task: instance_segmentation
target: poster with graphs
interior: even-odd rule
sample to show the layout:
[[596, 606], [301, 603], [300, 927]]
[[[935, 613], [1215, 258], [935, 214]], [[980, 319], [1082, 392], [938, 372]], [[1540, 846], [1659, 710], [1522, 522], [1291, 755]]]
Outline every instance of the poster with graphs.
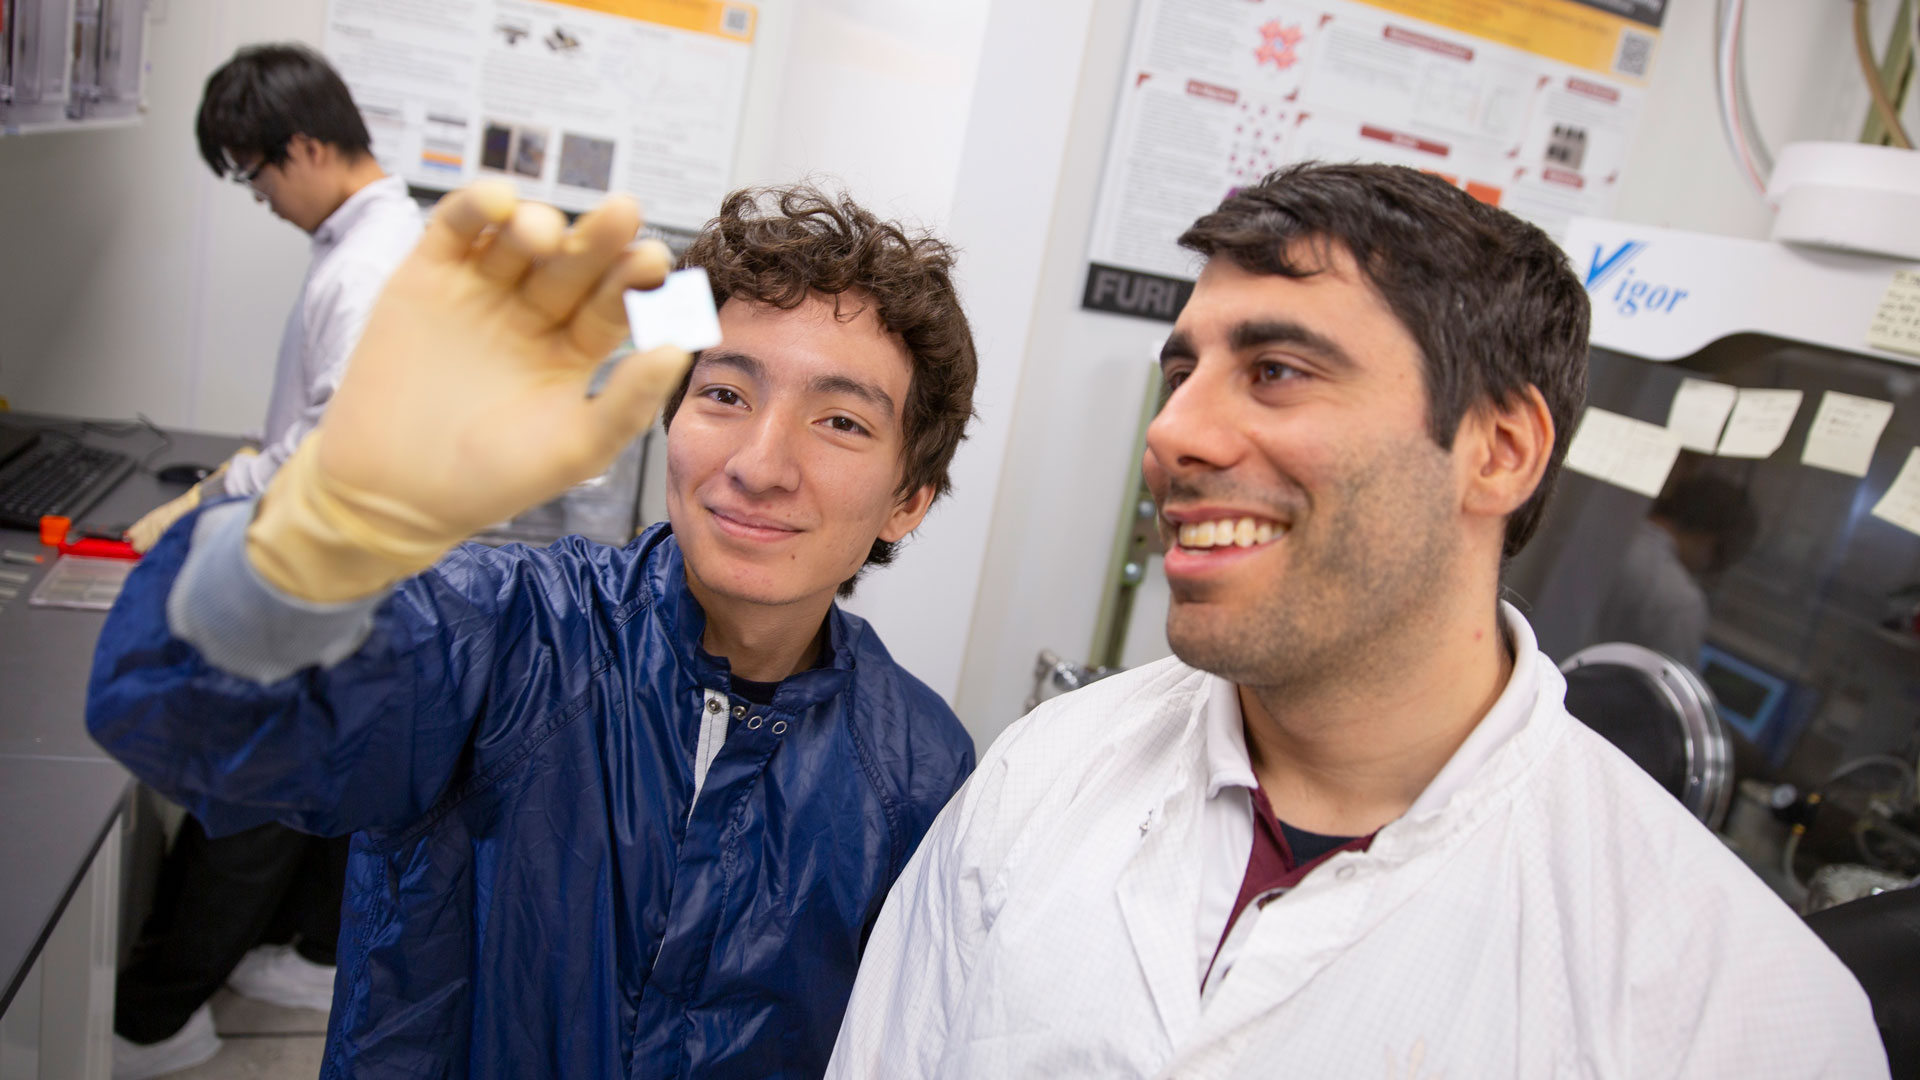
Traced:
[[427, 191], [444, 191], [487, 175], [508, 180], [525, 196], [575, 211], [590, 208], [611, 191], [641, 197], [651, 224], [671, 232], [695, 230], [711, 216], [730, 186], [758, 14], [755, 5], [714, 0], [331, 0], [324, 40], [325, 53], [347, 82], [368, 124], [381, 166]]

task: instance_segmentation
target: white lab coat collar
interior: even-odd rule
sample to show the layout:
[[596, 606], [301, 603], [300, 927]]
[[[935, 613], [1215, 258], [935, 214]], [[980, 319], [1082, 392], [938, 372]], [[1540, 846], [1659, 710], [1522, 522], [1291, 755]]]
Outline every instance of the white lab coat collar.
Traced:
[[[1442, 809], [1525, 724], [1537, 701], [1540, 658], [1531, 628], [1517, 610], [1503, 601], [1500, 606], [1501, 621], [1516, 663], [1501, 695], [1405, 814], [1409, 818], [1425, 817]], [[1235, 683], [1218, 676], [1209, 676], [1203, 722], [1209, 799], [1228, 786], [1257, 787], [1245, 739], [1243, 716]]]
[[346, 200], [320, 224], [312, 235], [312, 251], [317, 256], [337, 244], [367, 212], [373, 204], [393, 199], [410, 200], [406, 181], [398, 176], [387, 176], [363, 186]]
[[1216, 675], [1210, 675], [1204, 691], [1206, 699], [1204, 717], [1206, 765], [1208, 770], [1207, 798], [1214, 798], [1223, 788], [1235, 786], [1253, 789], [1258, 785], [1251, 768], [1249, 752], [1246, 745], [1243, 715], [1239, 702], [1236, 683]]
[[1439, 811], [1479, 773], [1496, 752], [1527, 724], [1538, 698], [1538, 671], [1541, 659], [1531, 627], [1515, 608], [1502, 600], [1500, 607], [1501, 620], [1515, 663], [1504, 691], [1409, 809], [1404, 817], [1419, 818]]

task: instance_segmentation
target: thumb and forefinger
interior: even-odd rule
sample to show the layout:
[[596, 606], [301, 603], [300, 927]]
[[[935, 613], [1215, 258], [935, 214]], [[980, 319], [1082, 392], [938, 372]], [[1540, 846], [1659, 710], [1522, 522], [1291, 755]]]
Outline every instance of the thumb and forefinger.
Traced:
[[[629, 331], [624, 298], [627, 290], [658, 288], [672, 268], [673, 258], [665, 243], [648, 239], [630, 249], [608, 269], [587, 301], [576, 311], [570, 329], [574, 345], [590, 355], [603, 356], [614, 349]], [[675, 389], [693, 360], [689, 353], [672, 345], [621, 357], [592, 406], [616, 439], [632, 438], [649, 423], [667, 396]]]
[[[569, 232], [580, 240], [562, 247], [552, 268], [537, 271], [519, 284], [543, 295], [529, 298], [565, 323], [563, 331], [571, 347], [596, 361], [612, 352], [629, 333], [624, 298], [627, 290], [659, 287], [673, 267], [672, 251], [660, 240], [648, 239], [616, 253], [608, 250], [609, 232], [637, 227], [637, 208], [610, 204], [584, 217]], [[590, 407], [605, 425], [624, 430], [609, 435], [638, 434], [691, 365], [691, 355], [679, 348], [665, 347], [627, 356], [618, 363]], [[500, 229], [513, 219], [519, 201], [510, 185], [496, 181], [483, 181], [449, 194], [436, 206], [418, 248], [421, 254], [442, 262], [458, 262], [473, 257], [489, 229]], [[573, 307], [564, 294], [586, 297]]]

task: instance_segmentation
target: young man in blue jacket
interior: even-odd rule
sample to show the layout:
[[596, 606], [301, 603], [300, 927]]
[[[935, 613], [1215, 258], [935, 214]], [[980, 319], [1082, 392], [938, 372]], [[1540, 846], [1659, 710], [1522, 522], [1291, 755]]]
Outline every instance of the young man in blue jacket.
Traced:
[[[639, 210], [616, 198], [568, 228], [556, 212], [486, 185], [450, 195], [381, 298], [327, 415], [259, 499], [218, 503], [174, 527], [133, 574], [100, 639], [88, 724], [105, 748], [220, 834], [270, 821], [353, 841], [324, 1077], [803, 1077], [823, 1072], [865, 939], [887, 891], [936, 813], [973, 767], [972, 743], [944, 702], [892, 661], [870, 628], [834, 605], [867, 563], [883, 563], [948, 485], [948, 465], [970, 417], [976, 357], [943, 244], [806, 189], [736, 194], [684, 257], [711, 275], [724, 340], [694, 361], [672, 347], [625, 358], [588, 394], [594, 371], [625, 334], [624, 290], [657, 286], [672, 260], [656, 241], [631, 247]], [[669, 520], [619, 550], [572, 538], [542, 550], [455, 543], [600, 471], [666, 401]]]

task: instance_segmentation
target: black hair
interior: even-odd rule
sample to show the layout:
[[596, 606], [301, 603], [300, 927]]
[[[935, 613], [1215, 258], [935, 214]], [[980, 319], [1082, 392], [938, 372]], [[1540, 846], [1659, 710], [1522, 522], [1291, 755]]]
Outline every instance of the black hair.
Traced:
[[245, 46], [207, 79], [196, 122], [196, 134], [201, 156], [218, 177], [230, 174], [227, 154], [261, 155], [263, 165], [280, 165], [287, 160], [290, 141], [298, 134], [335, 147], [351, 159], [371, 153], [371, 137], [344, 81], [322, 57], [307, 47], [291, 44]]
[[1719, 573], [1746, 554], [1755, 539], [1759, 523], [1757, 513], [1744, 487], [1720, 476], [1700, 475], [1678, 480], [1652, 505], [1649, 516], [1669, 522], [1677, 531], [1705, 535], [1714, 543], [1714, 555], [1708, 573]]
[[1422, 351], [1430, 436], [1443, 449], [1450, 449], [1463, 415], [1484, 404], [1509, 405], [1531, 385], [1542, 394], [1555, 427], [1551, 458], [1533, 495], [1507, 519], [1502, 557], [1511, 559], [1534, 534], [1559, 471], [1586, 391], [1590, 310], [1586, 291], [1558, 246], [1538, 227], [1476, 199], [1439, 177], [1401, 166], [1309, 162], [1286, 167], [1233, 194], [1179, 237], [1181, 245], [1210, 258], [1222, 255], [1249, 272], [1302, 278], [1325, 270], [1326, 244], [1342, 246]]

